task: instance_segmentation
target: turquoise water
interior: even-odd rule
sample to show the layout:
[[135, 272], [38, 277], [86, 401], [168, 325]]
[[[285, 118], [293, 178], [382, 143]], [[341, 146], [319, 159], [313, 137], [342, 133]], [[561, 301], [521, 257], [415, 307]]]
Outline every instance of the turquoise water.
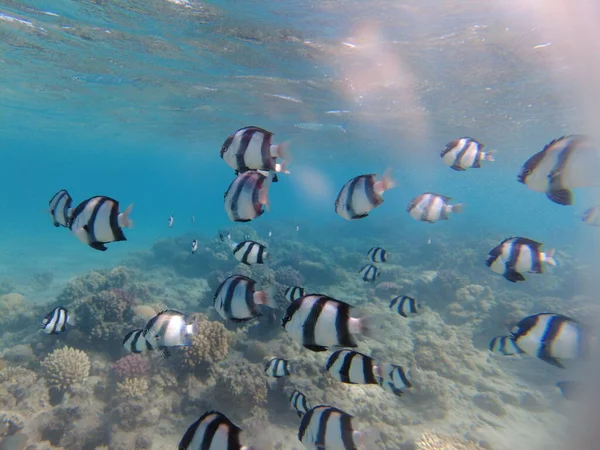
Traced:
[[[559, 50], [547, 44], [550, 30], [532, 14], [516, 14], [501, 4], [485, 5], [474, 2], [299, 1], [128, 1], [0, 2], [0, 125], [2, 156], [0, 235], [0, 281], [8, 280], [33, 304], [52, 304], [70, 279], [94, 269], [108, 269], [168, 238], [186, 252], [193, 237], [210, 246], [220, 230], [240, 228], [229, 221], [223, 207], [223, 195], [232, 179], [232, 171], [218, 156], [224, 138], [242, 126], [256, 125], [274, 132], [277, 143], [289, 140], [293, 159], [290, 169], [270, 191], [271, 210], [249, 224], [264, 239], [270, 230], [277, 239], [320, 248], [339, 269], [353, 274], [356, 269], [338, 254], [340, 247], [363, 253], [376, 242], [401, 255], [405, 270], [456, 269], [475, 283], [517, 298], [522, 294], [548, 307], [545, 298], [580, 296], [578, 267], [592, 264], [599, 235], [580, 221], [581, 212], [594, 204], [595, 190], [577, 190], [575, 207], [558, 206], [515, 180], [523, 162], [555, 137], [583, 131], [583, 123], [575, 104]], [[108, 245], [108, 252], [97, 252], [83, 245], [67, 230], [54, 228], [46, 211], [49, 198], [60, 189], [67, 189], [76, 203], [89, 197], [103, 194], [119, 200], [122, 210], [132, 202], [135, 229], [125, 231], [128, 241]], [[529, 276], [528, 282], [510, 286], [482, 265], [489, 248], [511, 235], [527, 236], [559, 250], [559, 267], [548, 274], [561, 288], [544, 290], [546, 279]], [[333, 205], [339, 189], [354, 175], [383, 172], [390, 167], [399, 186], [385, 193], [385, 203], [364, 220], [348, 222], [335, 215]], [[466, 172], [454, 172], [442, 164], [438, 155], [446, 143], [460, 136], [472, 136], [496, 151], [496, 161]], [[433, 225], [413, 221], [405, 211], [409, 200], [426, 191], [438, 192], [466, 205], [465, 213]], [[539, 384], [542, 362], [526, 361], [528, 370], [510, 361], [521, 390], [540, 389], [548, 399], [551, 383]], [[167, 442], [151, 448], [172, 448], [195, 414], [190, 408], [170, 422]], [[542, 434], [555, 423], [556, 398], [541, 408], [531, 435]], [[491, 326], [477, 329], [476, 348], [484, 358], [486, 340], [503, 331], [499, 325], [509, 318], [496, 317]], [[461, 420], [444, 419], [423, 426], [462, 437], [467, 434]], [[372, 296], [363, 286], [330, 286], [368, 304]], [[54, 283], [42, 292], [30, 288], [33, 274], [51, 271]], [[480, 438], [494, 448], [509, 448], [510, 437], [500, 440], [498, 428]], [[427, 250], [426, 242], [455, 249], [456, 261]], [[406, 435], [382, 448], [409, 448]], [[331, 127], [317, 132], [293, 124], [318, 123]], [[198, 268], [198, 279], [209, 278], [209, 264]], [[293, 438], [296, 447], [292, 416], [285, 425]], [[511, 417], [493, 418], [511, 428]], [[97, 447], [122, 448], [103, 440]], [[170, 214], [176, 219], [173, 229], [166, 226]], [[515, 430], [515, 443], [528, 428]], [[16, 345], [13, 336], [5, 336], [8, 347]], [[152, 299], [168, 307], [168, 299]], [[200, 309], [208, 314], [210, 301]]]

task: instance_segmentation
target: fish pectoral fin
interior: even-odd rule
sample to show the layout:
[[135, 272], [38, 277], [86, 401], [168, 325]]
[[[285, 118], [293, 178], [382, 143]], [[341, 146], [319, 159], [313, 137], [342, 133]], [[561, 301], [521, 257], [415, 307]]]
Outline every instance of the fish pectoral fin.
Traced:
[[547, 363], [556, 367], [564, 369], [566, 368], [560, 360], [556, 358], [549, 356], [538, 356], [538, 358]]
[[461, 165], [455, 164], [451, 166], [450, 167], [450, 168], [456, 171], [465, 171], [465, 169], [460, 166]]
[[89, 246], [97, 250], [102, 251], [106, 251], [107, 249], [107, 248], [103, 243], [97, 242], [92, 242], [94, 243], [90, 243]]
[[306, 344], [308, 345], [302, 345], [307, 349], [316, 352], [320, 352], [327, 351], [327, 347], [315, 345]]
[[165, 359], [170, 357], [172, 355], [167, 347], [160, 347], [159, 350], [160, 351], [162, 355]]
[[562, 205], [573, 205], [573, 196], [571, 191], [567, 189], [558, 189], [556, 190], [551, 190], [548, 192], [546, 194], [549, 199], [555, 203]]
[[508, 268], [507, 269], [504, 274], [505, 279], [506, 279], [511, 282], [515, 283], [519, 281], [525, 281], [525, 277], [523, 275], [516, 271]]

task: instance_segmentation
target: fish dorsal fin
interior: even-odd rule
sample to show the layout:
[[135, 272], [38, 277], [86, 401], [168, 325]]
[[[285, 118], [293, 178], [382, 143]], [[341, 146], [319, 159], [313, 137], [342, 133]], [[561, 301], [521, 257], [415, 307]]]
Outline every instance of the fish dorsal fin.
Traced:
[[442, 198], [443, 199], [447, 202], [453, 199], [452, 198], [452, 197], [447, 196], [434, 192], [427, 192], [423, 195], [427, 195], [427, 194]]
[[521, 238], [518, 238], [518, 243], [523, 244], [534, 247], [535, 248], [538, 250], [543, 246], [543, 243], [538, 242], [528, 238], [519, 237]]

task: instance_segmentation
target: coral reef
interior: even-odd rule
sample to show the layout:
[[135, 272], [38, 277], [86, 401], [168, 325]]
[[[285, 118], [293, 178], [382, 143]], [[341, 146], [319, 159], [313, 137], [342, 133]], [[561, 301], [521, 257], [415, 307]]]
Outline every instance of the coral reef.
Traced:
[[87, 354], [83, 351], [69, 347], [65, 347], [56, 350], [51, 353], [41, 362], [41, 366], [48, 385], [50, 387], [56, 388], [62, 391], [71, 390], [75, 384], [82, 383], [88, 378], [90, 370], [90, 360]]
[[118, 360], [113, 364], [112, 369], [118, 380], [146, 377], [150, 375], [151, 367], [150, 361], [146, 355], [136, 354], [131, 354], [124, 356]]
[[121, 382], [117, 384], [117, 396], [122, 399], [127, 400], [137, 399], [141, 399], [147, 394], [149, 387], [149, 383], [147, 379], [141, 378], [126, 378]]
[[265, 384], [262, 364], [249, 364], [244, 361], [239, 361], [234, 365], [230, 365], [219, 373], [212, 394], [215, 401], [224, 406], [228, 404], [236, 418], [245, 418], [251, 416], [263, 407], [267, 401], [267, 390]]
[[429, 432], [424, 432], [416, 443], [416, 445], [418, 450], [482, 450], [484, 449], [474, 442], [462, 441], [458, 439]]

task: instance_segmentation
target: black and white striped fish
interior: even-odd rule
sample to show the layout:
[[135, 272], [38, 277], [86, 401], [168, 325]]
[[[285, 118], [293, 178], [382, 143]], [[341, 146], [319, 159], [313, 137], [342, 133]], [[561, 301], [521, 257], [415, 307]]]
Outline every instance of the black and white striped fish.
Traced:
[[298, 298], [289, 305], [282, 320], [282, 326], [294, 340], [308, 349], [315, 352], [324, 351], [333, 346], [357, 347], [355, 334], [370, 334], [375, 325], [374, 319], [370, 317], [355, 318], [350, 315], [352, 307], [346, 303], [324, 295], [311, 294]]
[[572, 189], [583, 187], [600, 186], [600, 154], [597, 148], [589, 137], [580, 135], [570, 135], [561, 137], [552, 141], [541, 151], [535, 154], [524, 163], [517, 177], [517, 181], [524, 184], [533, 191], [545, 193], [550, 200], [560, 205], [571, 205], [573, 201]]
[[170, 216], [169, 217], [167, 223], [169, 228], [172, 228], [174, 224], [174, 216], [172, 215]]
[[62, 226], [63, 227], [68, 227], [69, 219], [72, 212], [72, 199], [67, 190], [64, 189], [59, 191], [50, 199], [48, 212], [50, 213], [53, 225], [56, 227]]
[[378, 270], [375, 266], [371, 264], [366, 264], [368, 265], [365, 265], [357, 272], [361, 274], [361, 276], [363, 281], [368, 282], [374, 282], [380, 274]]
[[133, 222], [129, 217], [133, 208], [133, 204], [129, 205], [127, 209], [121, 213], [119, 211], [119, 202], [111, 198], [104, 196], [97, 196], [88, 199], [80, 203], [73, 211], [70, 217], [68, 226], [78, 239], [82, 242], [97, 250], [104, 251], [108, 248], [103, 244], [119, 241], [125, 241], [126, 238], [123, 232], [123, 228], [133, 228]]
[[323, 450], [327, 449], [338, 450], [370, 450], [378, 448], [376, 443], [379, 438], [379, 434], [376, 430], [372, 429], [361, 431], [356, 430], [353, 423], [354, 417], [339, 409], [331, 406], [323, 405], [319, 405], [309, 410], [302, 418], [298, 434], [298, 438], [305, 448], [311, 450]]
[[192, 255], [193, 254], [195, 254], [198, 249], [198, 241], [195, 239], [194, 239], [191, 244]]
[[256, 291], [256, 282], [248, 277], [241, 275], [232, 275], [226, 279], [220, 284], [215, 293], [213, 305], [221, 317], [226, 320], [230, 320], [236, 322], [242, 322], [247, 321], [262, 315], [258, 305], [263, 305], [275, 309], [277, 306], [270, 289], [260, 291]]
[[489, 346], [489, 350], [493, 353], [499, 354], [505, 356], [511, 356], [520, 354], [524, 353], [516, 344], [511, 336], [505, 336], [497, 336], [493, 338], [490, 342]]
[[556, 267], [556, 262], [553, 257], [554, 253], [554, 248], [545, 253], [541, 251], [542, 243], [537, 242], [527, 238], [517, 237], [509, 237], [500, 243], [500, 244], [490, 251], [485, 263], [491, 270], [499, 274], [503, 275], [505, 279], [514, 283], [525, 280], [524, 273], [543, 273], [543, 262]]
[[165, 348], [191, 345], [191, 337], [197, 333], [198, 322], [197, 318], [192, 321], [191, 317], [179, 311], [172, 309], [167, 309], [160, 312], [147, 323], [144, 329], [143, 336], [153, 348], [156, 348], [161, 350]]
[[245, 240], [238, 243], [231, 240], [231, 235], [224, 236], [220, 234], [221, 241], [227, 244], [231, 247], [234, 257], [239, 261], [247, 265], [264, 264], [267, 257], [267, 247], [253, 240]]
[[305, 294], [305, 290], [303, 287], [295, 286], [289, 286], [285, 291], [285, 298], [290, 302], [292, 302], [299, 298], [304, 296]]
[[372, 247], [367, 253], [368, 258], [373, 262], [376, 263], [382, 263], [387, 262], [387, 251], [384, 249], [380, 247]]
[[562, 359], [585, 359], [589, 354], [590, 337], [586, 328], [576, 320], [560, 314], [552, 313], [540, 313], [523, 318], [511, 331], [512, 338], [516, 345], [524, 352], [557, 367], [564, 368]]
[[66, 324], [73, 326], [75, 325], [75, 321], [72, 315], [70, 315], [67, 309], [61, 306], [58, 306], [48, 313], [42, 321], [41, 326], [45, 334], [58, 334], [67, 330]]
[[593, 226], [600, 227], [600, 205], [596, 205], [586, 210], [583, 214], [581, 220], [587, 224]]
[[463, 171], [469, 168], [481, 168], [481, 161], [495, 161], [493, 154], [496, 152], [492, 151], [483, 152], [484, 145], [471, 137], [462, 137], [448, 143], [440, 155], [446, 165], [457, 171]]
[[395, 297], [390, 301], [389, 307], [392, 311], [396, 311], [400, 316], [407, 318], [409, 314], [418, 314], [418, 309], [421, 305], [417, 303], [417, 302], [414, 298], [402, 295]]
[[350, 180], [344, 185], [339, 193], [335, 202], [335, 212], [342, 217], [348, 220], [360, 219], [368, 216], [371, 210], [382, 204], [384, 200], [382, 195], [385, 191], [394, 187], [395, 183], [391, 176], [391, 171], [387, 170], [379, 181], [376, 180], [376, 174], [360, 175]]
[[339, 350], [332, 353], [328, 359], [326, 365], [326, 370], [337, 380], [344, 383], [353, 384], [378, 384], [386, 390], [394, 393], [399, 396], [403, 394], [403, 389], [412, 387], [407, 375], [402, 366], [384, 363], [378, 365], [373, 358], [353, 350]]
[[[272, 139], [273, 133], [258, 127], [250, 126], [238, 130], [227, 138], [221, 147], [220, 156], [230, 167], [236, 171], [236, 175], [243, 173], [249, 170], [263, 170], [276, 172], [289, 173], [287, 169], [287, 165], [291, 159], [288, 148], [288, 143], [272, 144]], [[276, 182], [277, 178], [275, 174], [273, 181]], [[282, 163], [277, 163], [278, 157]]]
[[237, 176], [230, 185], [224, 196], [224, 207], [230, 219], [234, 222], [248, 222], [262, 215], [269, 207], [268, 194], [272, 179], [271, 174], [267, 175], [254, 170], [250, 170]]
[[288, 376], [290, 375], [289, 361], [282, 358], [273, 358], [265, 364], [265, 374], [270, 377], [278, 378]]
[[131, 353], [143, 353], [154, 349], [151, 344], [147, 341], [143, 335], [145, 330], [141, 329], [135, 329], [125, 335], [122, 344], [127, 351]]
[[448, 203], [452, 198], [431, 192], [427, 192], [416, 197], [407, 205], [407, 212], [416, 220], [431, 223], [441, 220], [448, 220], [450, 213], [459, 213], [463, 211], [464, 205], [459, 203], [452, 205]]
[[289, 400], [291, 405], [296, 411], [299, 417], [303, 415], [311, 409], [311, 406], [306, 397], [303, 393], [295, 389], [290, 396]]
[[251, 450], [253, 448], [241, 445], [240, 436], [242, 430], [232, 422], [223, 414], [217, 411], [208, 411], [202, 415], [199, 419], [192, 423], [185, 433], [178, 445], [178, 450]]

